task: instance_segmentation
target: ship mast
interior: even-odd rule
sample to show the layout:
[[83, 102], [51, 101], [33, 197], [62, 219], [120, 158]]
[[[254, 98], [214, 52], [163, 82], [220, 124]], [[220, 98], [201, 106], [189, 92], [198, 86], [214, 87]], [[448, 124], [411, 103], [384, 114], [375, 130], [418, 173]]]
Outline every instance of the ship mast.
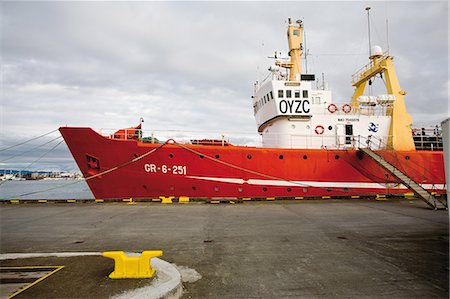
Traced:
[[275, 65], [288, 69], [289, 69], [289, 81], [299, 81], [302, 70], [301, 60], [301, 56], [303, 52], [303, 25], [301, 20], [297, 20], [296, 24], [292, 24], [290, 17], [287, 22], [289, 23], [287, 32], [288, 40], [290, 62], [276, 60]]
[[[412, 119], [406, 108], [404, 97], [407, 92], [401, 89], [395, 70], [393, 63], [393, 57], [388, 54], [382, 52], [381, 47], [375, 46], [370, 49], [370, 63], [363, 67], [352, 76], [352, 85], [354, 88], [354, 92], [351, 103], [353, 109], [358, 110], [359, 108], [358, 98], [363, 95], [367, 82], [379, 74], [384, 76], [387, 93], [395, 97], [393, 104], [387, 111], [391, 116], [391, 122], [387, 145], [389, 149], [409, 151], [410, 150], [415, 150], [415, 146], [411, 129]], [[366, 9], [369, 15], [370, 6]], [[370, 24], [369, 26], [369, 35], [370, 33]], [[367, 21], [370, 21], [369, 16]]]

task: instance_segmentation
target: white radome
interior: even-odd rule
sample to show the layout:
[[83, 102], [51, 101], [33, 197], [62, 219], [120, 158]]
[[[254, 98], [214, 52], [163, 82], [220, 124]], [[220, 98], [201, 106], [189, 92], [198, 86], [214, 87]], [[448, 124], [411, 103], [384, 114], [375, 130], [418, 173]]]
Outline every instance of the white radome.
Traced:
[[383, 54], [382, 48], [379, 46], [376, 45], [371, 48], [371, 56], [382, 56]]

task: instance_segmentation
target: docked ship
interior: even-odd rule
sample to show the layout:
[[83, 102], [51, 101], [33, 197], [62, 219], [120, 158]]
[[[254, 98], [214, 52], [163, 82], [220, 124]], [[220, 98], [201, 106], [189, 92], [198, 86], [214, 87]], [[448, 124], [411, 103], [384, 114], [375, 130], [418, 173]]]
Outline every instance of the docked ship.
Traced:
[[[252, 104], [258, 132], [262, 139], [262, 147], [236, 146], [223, 140], [197, 139], [187, 143], [181, 143], [171, 139], [164, 142], [158, 141], [154, 138], [142, 138], [141, 126], [122, 129], [113, 134], [105, 136], [90, 128], [82, 127], [63, 127], [59, 129], [95, 197], [103, 199], [131, 198], [153, 198], [163, 196], [202, 198], [262, 198], [273, 197], [358, 196], [381, 194], [403, 194], [413, 192], [432, 206], [437, 207], [440, 202], [437, 195], [446, 193], [443, 150], [416, 150], [411, 127], [412, 119], [406, 109], [404, 98], [406, 94], [400, 87], [393, 63], [393, 57], [376, 46], [372, 48], [368, 63], [351, 77], [354, 93], [349, 103], [338, 105], [333, 102], [331, 91], [317, 85], [315, 75], [302, 72], [303, 38], [303, 21], [289, 21], [287, 31], [289, 51], [289, 58], [276, 58], [265, 81], [255, 83]], [[364, 95], [366, 85], [380, 74], [386, 83], [386, 95]]]

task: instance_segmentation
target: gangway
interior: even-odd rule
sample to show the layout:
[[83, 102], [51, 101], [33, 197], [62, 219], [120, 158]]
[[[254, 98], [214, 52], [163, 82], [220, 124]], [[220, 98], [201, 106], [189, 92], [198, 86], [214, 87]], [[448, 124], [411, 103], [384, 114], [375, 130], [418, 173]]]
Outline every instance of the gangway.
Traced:
[[409, 189], [413, 192], [421, 199], [427, 204], [435, 210], [440, 209], [447, 209], [448, 206], [446, 200], [444, 201], [439, 200], [420, 185], [397, 168], [382, 157], [373, 151], [369, 148], [359, 148], [359, 150], [370, 157], [395, 177], [399, 180]]

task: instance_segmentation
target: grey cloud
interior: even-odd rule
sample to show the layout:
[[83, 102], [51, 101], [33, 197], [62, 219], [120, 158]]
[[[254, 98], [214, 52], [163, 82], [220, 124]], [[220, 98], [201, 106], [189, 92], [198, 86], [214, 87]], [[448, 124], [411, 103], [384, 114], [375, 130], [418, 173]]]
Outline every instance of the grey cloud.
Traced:
[[389, 16], [389, 43], [401, 85], [408, 93], [405, 99], [415, 122], [419, 124], [432, 124], [448, 115], [448, 28], [448, 5], [446, 1], [428, 2], [363, 2], [1, 2], [1, 46], [3, 87], [1, 91], [2, 123], [5, 132], [18, 132], [19, 137], [28, 138], [54, 129], [62, 125], [89, 126], [99, 128], [127, 127], [136, 124], [141, 116], [145, 119], [144, 127], [150, 131], [159, 128], [182, 129], [193, 131], [206, 130], [236, 133], [236, 140], [258, 140], [251, 104], [253, 82], [264, 78], [271, 62], [268, 58], [276, 49], [286, 55], [286, 17], [304, 18], [309, 51], [308, 70], [320, 77], [323, 71], [337, 102], [347, 101], [352, 95], [351, 74], [368, 62], [367, 28], [365, 6], [371, 5], [372, 42], [386, 48], [386, 16]]

